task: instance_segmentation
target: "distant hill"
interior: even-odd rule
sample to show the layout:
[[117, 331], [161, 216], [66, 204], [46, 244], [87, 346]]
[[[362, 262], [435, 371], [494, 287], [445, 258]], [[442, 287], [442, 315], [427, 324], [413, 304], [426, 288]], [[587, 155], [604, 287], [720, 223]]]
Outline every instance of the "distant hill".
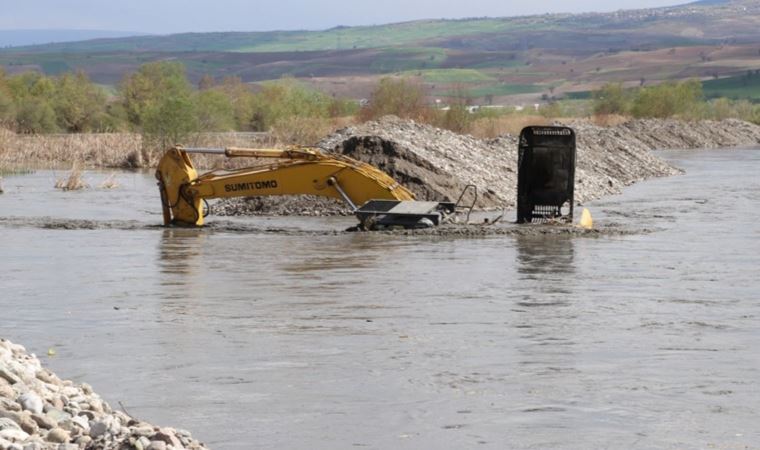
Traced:
[[95, 30], [79, 30], [63, 29], [57, 30], [53, 29], [39, 30], [17, 29], [19, 30], [0, 30], [0, 47], [14, 47], [66, 42], [79, 41], [104, 38], [120, 38], [140, 35], [144, 33], [121, 31]]
[[97, 83], [114, 84], [145, 62], [164, 60], [183, 61], [193, 81], [207, 74], [218, 78], [235, 75], [250, 83], [295, 76], [336, 95], [363, 97], [378, 77], [397, 74], [414, 77], [426, 84], [434, 95], [447, 96], [457, 86], [481, 103], [509, 96], [553, 97], [568, 92], [581, 92], [613, 80], [635, 85], [692, 77], [716, 79], [760, 68], [760, 0], [702, 1], [673, 7], [620, 11], [611, 13], [553, 14], [523, 17], [417, 21], [375, 26], [339, 27], [321, 31], [299, 31], [188, 33], [160, 36], [133, 36], [0, 49], [0, 63], [10, 73], [36, 69], [52, 75], [71, 70], [85, 70]]

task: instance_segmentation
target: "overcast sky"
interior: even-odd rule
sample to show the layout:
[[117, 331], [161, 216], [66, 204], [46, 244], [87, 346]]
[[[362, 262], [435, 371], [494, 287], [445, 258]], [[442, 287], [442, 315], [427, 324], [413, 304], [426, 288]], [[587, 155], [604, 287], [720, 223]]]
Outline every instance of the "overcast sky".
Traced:
[[0, 0], [0, 29], [80, 29], [132, 31], [163, 34], [190, 31], [260, 31], [280, 29], [324, 29], [339, 25], [368, 25], [428, 18], [495, 17], [560, 12], [608, 11], [673, 5], [681, 2], [663, 0], [462, 0], [263, 0], [7, 0]]

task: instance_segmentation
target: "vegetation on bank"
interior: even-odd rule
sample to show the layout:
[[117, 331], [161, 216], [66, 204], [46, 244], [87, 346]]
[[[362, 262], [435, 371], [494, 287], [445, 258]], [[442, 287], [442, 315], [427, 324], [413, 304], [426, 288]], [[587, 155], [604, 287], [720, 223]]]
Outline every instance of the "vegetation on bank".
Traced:
[[[101, 132], [133, 132], [141, 135], [141, 146], [145, 149], [161, 149], [178, 142], [187, 142], [190, 135], [207, 132], [244, 131], [269, 131], [282, 144], [312, 144], [339, 125], [375, 119], [390, 114], [481, 137], [492, 137], [509, 132], [514, 134], [525, 124], [546, 123], [557, 118], [597, 116], [602, 117], [632, 116], [642, 118], [723, 119], [731, 116], [760, 124], [760, 107], [746, 100], [706, 99], [702, 82], [694, 80], [631, 88], [615, 83], [607, 84], [586, 99], [569, 99], [549, 102], [536, 111], [515, 112], [512, 108], [470, 107], [470, 92], [461, 85], [455, 85], [443, 104], [432, 104], [426, 86], [414, 78], [393, 77], [379, 80], [365, 106], [351, 100], [336, 98], [310, 88], [291, 78], [265, 83], [254, 90], [235, 76], [219, 80], [206, 76], [195, 86], [189, 82], [182, 64], [174, 62], [147, 63], [129, 75], [111, 92], [91, 82], [81, 71], [49, 77], [36, 72], [8, 76], [0, 68], [0, 126], [22, 134]], [[145, 152], [140, 158], [147, 162], [152, 156]], [[752, 74], [744, 79], [747, 84], [755, 80]], [[445, 76], [448, 72], [430, 72], [436, 76]]]
[[266, 84], [255, 92], [238, 78], [228, 77], [218, 83], [210, 77], [203, 78], [197, 87], [189, 83], [182, 64], [169, 62], [145, 64], [136, 72], [127, 76], [118, 87], [115, 94], [110, 94], [90, 81], [84, 73], [70, 73], [49, 77], [36, 72], [28, 72], [8, 77], [0, 67], [0, 125], [23, 134], [66, 132], [105, 132], [134, 131], [165, 142], [176, 142], [178, 138], [192, 132], [255, 131], [268, 131], [295, 117], [324, 118], [339, 117], [352, 114], [358, 109], [354, 102], [334, 98], [306, 87], [292, 78]]
[[620, 115], [638, 118], [668, 118], [673, 117], [689, 120], [711, 119], [720, 120], [731, 118], [736, 118], [760, 124], [760, 106], [745, 99], [737, 100], [722, 97], [706, 100], [703, 88], [703, 83], [695, 79], [679, 82], [666, 82], [658, 85], [627, 89], [620, 83], [610, 83], [592, 93], [593, 111], [594, 115]]

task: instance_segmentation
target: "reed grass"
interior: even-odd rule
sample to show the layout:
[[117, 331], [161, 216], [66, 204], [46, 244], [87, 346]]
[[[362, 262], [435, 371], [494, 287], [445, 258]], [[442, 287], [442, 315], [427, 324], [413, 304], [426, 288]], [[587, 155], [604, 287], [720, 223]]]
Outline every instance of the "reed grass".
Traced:
[[55, 188], [67, 191], [80, 190], [90, 188], [83, 178], [83, 172], [79, 165], [75, 164], [67, 176], [56, 179]]
[[507, 134], [518, 135], [524, 127], [532, 125], [548, 125], [551, 121], [545, 117], [539, 115], [519, 114], [508, 114], [498, 116], [481, 118], [474, 121], [471, 127], [470, 133], [477, 138], [490, 139]]
[[106, 179], [103, 180], [100, 185], [100, 189], [114, 189], [119, 188], [120, 184], [116, 178], [116, 172], [111, 172]]
[[[135, 133], [97, 133], [30, 135], [20, 135], [8, 130], [0, 128], [0, 171], [10, 173], [24, 172], [31, 168], [42, 169], [65, 169], [77, 164], [84, 169], [106, 168], [135, 169], [154, 168], [165, 149], [145, 145], [142, 137]], [[210, 133], [192, 135], [183, 145], [201, 147], [221, 147], [236, 146], [257, 148], [266, 147], [274, 147], [279, 144], [271, 137], [252, 136], [244, 133]], [[225, 158], [202, 155], [194, 155], [194, 162], [198, 168], [220, 168], [226, 165], [233, 166], [238, 163], [225, 161]]]

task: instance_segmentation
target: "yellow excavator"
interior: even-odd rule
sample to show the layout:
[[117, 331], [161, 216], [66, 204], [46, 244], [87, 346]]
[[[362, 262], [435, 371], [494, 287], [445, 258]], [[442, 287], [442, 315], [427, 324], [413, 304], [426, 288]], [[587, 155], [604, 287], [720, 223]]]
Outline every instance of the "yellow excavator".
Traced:
[[[203, 226], [207, 209], [203, 206], [207, 199], [251, 196], [308, 194], [339, 199], [348, 204], [360, 220], [360, 227], [364, 229], [379, 229], [392, 227], [419, 228], [438, 225], [456, 212], [456, 203], [415, 201], [412, 193], [385, 173], [370, 165], [339, 154], [327, 154], [316, 148], [292, 147], [283, 149], [219, 148], [189, 148], [177, 146], [170, 149], [162, 156], [156, 172], [163, 209], [164, 225]], [[215, 170], [199, 175], [193, 165], [189, 155], [195, 153], [223, 155], [228, 158], [254, 158], [274, 159], [272, 163], [231, 170]]]

